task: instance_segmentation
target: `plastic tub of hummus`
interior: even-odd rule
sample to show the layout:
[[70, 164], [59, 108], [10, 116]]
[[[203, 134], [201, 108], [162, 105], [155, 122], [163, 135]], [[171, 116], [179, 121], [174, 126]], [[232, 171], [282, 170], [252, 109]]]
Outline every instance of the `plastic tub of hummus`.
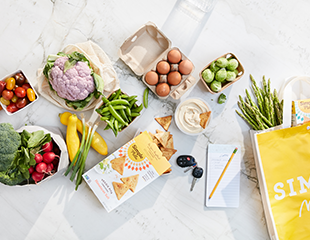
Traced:
[[207, 126], [211, 119], [211, 110], [209, 106], [203, 99], [197, 98], [188, 98], [181, 102], [177, 107], [175, 114], [175, 121], [178, 128], [184, 133], [190, 135], [198, 135], [205, 131]]

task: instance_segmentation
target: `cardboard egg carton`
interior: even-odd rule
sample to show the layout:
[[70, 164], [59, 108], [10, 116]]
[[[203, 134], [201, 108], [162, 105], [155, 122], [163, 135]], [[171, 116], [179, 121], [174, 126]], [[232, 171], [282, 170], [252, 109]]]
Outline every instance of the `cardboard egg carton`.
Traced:
[[[137, 76], [142, 76], [142, 80], [158, 98], [162, 99], [166, 99], [170, 96], [174, 99], [178, 99], [189, 89], [195, 84], [196, 80], [193, 76], [190, 75], [191, 73], [187, 75], [182, 75], [181, 81], [177, 86], [170, 85], [170, 93], [166, 96], [163, 97], [158, 95], [156, 92], [156, 85], [149, 85], [145, 80], [145, 74], [150, 71], [156, 71], [156, 67], [158, 62], [162, 60], [167, 60], [167, 55], [170, 50], [175, 49], [179, 50], [182, 55], [181, 61], [186, 59], [190, 60], [176, 47], [172, 48], [171, 45], [171, 41], [158, 29], [154, 23], [149, 22], [144, 25], [136, 32], [128, 38], [125, 41], [122, 45], [119, 50], [119, 56], [132, 70]], [[193, 64], [193, 68], [191, 72], [195, 69]]]

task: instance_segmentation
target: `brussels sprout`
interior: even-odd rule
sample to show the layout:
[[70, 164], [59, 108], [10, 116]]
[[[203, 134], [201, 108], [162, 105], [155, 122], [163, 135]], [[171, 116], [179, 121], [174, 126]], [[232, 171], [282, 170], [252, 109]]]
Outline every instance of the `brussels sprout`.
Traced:
[[220, 67], [221, 68], [226, 68], [227, 64], [228, 64], [228, 60], [226, 58], [222, 57], [217, 60], [216, 61], [216, 65]]
[[235, 59], [230, 59], [230, 61], [229, 59], [226, 67], [227, 69], [228, 70], [232, 71], [235, 70], [238, 66], [239, 65], [237, 60]]
[[213, 81], [214, 77], [214, 72], [213, 72], [209, 69], [205, 69], [202, 73], [202, 77], [206, 83], [211, 83]]
[[220, 67], [216, 65], [214, 61], [210, 64], [210, 70], [215, 73], [219, 70], [220, 70]]
[[221, 104], [225, 102], [226, 100], [227, 99], [225, 94], [223, 93], [221, 94], [220, 95], [218, 99], [218, 103]]
[[217, 73], [216, 72], [215, 78], [217, 81], [222, 82], [225, 80], [227, 76], [227, 72], [225, 68], [220, 69]]
[[236, 68], [234, 71], [236, 75], [236, 78], [238, 76], [239, 72]]
[[227, 81], [231, 81], [235, 80], [236, 76], [235, 72], [233, 71], [227, 71], [227, 75], [226, 79]]
[[215, 80], [213, 81], [212, 82], [210, 86], [212, 91], [217, 92], [221, 90], [221, 82]]

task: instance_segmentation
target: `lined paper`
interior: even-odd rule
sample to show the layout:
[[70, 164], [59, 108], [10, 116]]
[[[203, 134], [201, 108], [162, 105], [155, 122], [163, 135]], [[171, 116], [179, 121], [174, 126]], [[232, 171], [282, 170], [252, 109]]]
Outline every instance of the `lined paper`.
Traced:
[[[240, 147], [236, 145], [218, 144], [209, 144], [208, 147], [207, 170], [206, 183], [206, 207], [239, 207], [240, 182], [240, 169], [241, 151]], [[215, 185], [226, 165], [229, 159], [233, 152], [236, 147], [238, 147], [237, 153], [235, 154], [226, 171], [215, 191], [211, 199], [209, 197]]]

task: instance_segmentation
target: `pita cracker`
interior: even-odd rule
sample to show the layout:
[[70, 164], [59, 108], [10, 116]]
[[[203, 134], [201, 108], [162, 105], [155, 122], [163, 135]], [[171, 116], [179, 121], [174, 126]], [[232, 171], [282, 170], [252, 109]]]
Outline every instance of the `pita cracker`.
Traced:
[[166, 147], [168, 139], [168, 138], [170, 134], [169, 132], [162, 132], [155, 134], [155, 136], [162, 145], [164, 147]]
[[112, 182], [113, 187], [118, 200], [120, 200], [127, 191], [129, 189], [127, 185], [123, 183], [116, 182]]
[[124, 167], [125, 160], [125, 156], [121, 156], [123, 157], [114, 158], [116, 159], [111, 160], [112, 168], [116, 171], [122, 175], [123, 175]]
[[173, 170], [170, 168], [168, 169], [164, 172], [162, 173], [165, 174], [169, 173]]
[[170, 148], [174, 149], [174, 147], [173, 136], [170, 134], [167, 141], [167, 146], [165, 147]]
[[173, 154], [176, 154], [174, 153], [178, 151], [176, 149], [168, 148], [162, 148], [164, 147], [160, 148], [160, 150], [161, 150], [164, 157], [169, 161]]
[[164, 131], [168, 131], [168, 129], [171, 123], [172, 119], [172, 115], [170, 115], [168, 116], [155, 118], [155, 120], [166, 130]]
[[137, 174], [132, 176], [126, 177], [121, 178], [121, 181], [128, 186], [129, 189], [133, 192], [134, 192], [138, 182], [139, 176], [139, 174]]
[[163, 133], [165, 132], [158, 129], [156, 129], [156, 133]]
[[199, 115], [200, 119], [200, 126], [205, 129], [209, 120], [211, 113], [211, 111], [207, 111], [207, 112], [202, 113]]

